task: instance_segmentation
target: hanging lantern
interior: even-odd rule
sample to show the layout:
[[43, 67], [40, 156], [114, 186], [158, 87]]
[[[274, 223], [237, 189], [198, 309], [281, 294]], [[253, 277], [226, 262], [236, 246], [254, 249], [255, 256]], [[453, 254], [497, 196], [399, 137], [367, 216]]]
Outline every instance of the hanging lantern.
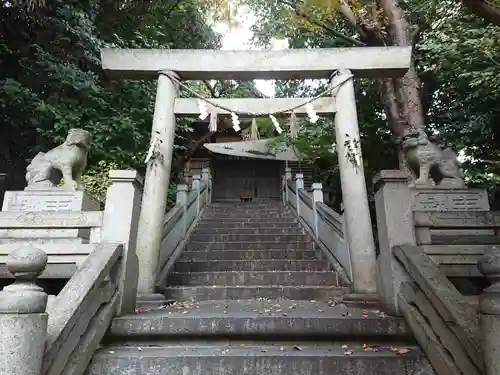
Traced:
[[259, 132], [256, 118], [253, 118], [250, 130], [250, 140], [258, 140], [260, 139], [260, 135]]
[[292, 139], [296, 139], [298, 138], [299, 126], [298, 122], [297, 117], [294, 111], [292, 111], [290, 118], [290, 134]]
[[213, 111], [210, 113], [209, 132], [217, 132], [217, 123], [218, 119], [217, 112]]

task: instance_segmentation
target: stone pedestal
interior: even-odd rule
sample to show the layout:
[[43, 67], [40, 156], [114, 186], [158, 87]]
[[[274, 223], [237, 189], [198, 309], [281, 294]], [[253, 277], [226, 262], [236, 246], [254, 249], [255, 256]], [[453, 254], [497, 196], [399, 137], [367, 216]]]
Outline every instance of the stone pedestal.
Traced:
[[[489, 212], [490, 208], [487, 191], [483, 189], [451, 188], [421, 188], [418, 187], [410, 189], [412, 202], [412, 212], [419, 212], [423, 211], [440, 212], [473, 211], [480, 212]], [[433, 235], [449, 236], [462, 235], [495, 235], [495, 231], [490, 229], [477, 229], [467, 230], [462, 229], [458, 230], [432, 230]], [[421, 238], [420, 230], [416, 230], [417, 240], [421, 241], [427, 237], [430, 233], [427, 229]]]
[[[2, 211], [100, 211], [100, 203], [83, 191], [72, 192], [54, 189], [45, 191], [6, 191]], [[88, 242], [90, 239], [90, 229], [24, 229], [6, 230], [0, 229], [0, 238], [23, 241], [36, 238], [38, 242], [51, 242], [55, 240], [67, 242]]]
[[490, 211], [490, 207], [486, 190], [482, 189], [472, 189], [462, 188], [458, 189], [426, 188], [412, 188], [412, 208], [414, 212], [425, 211], [437, 211], [441, 212], [460, 211]]

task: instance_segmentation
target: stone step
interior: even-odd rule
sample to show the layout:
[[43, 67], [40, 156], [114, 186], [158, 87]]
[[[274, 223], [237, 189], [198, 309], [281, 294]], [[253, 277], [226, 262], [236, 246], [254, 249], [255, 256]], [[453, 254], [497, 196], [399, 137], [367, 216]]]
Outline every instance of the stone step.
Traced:
[[234, 231], [233, 233], [227, 234], [203, 234], [194, 232], [190, 237], [190, 240], [197, 242], [211, 242], [209, 241], [224, 242], [241, 241], [248, 242], [268, 242], [289, 243], [293, 243], [299, 241], [307, 241], [312, 239], [308, 234], [242, 234], [238, 231]]
[[316, 245], [311, 241], [297, 241], [286, 243], [274, 242], [265, 242], [261, 241], [257, 242], [241, 241], [211, 242], [201, 242], [190, 239], [187, 244], [186, 251], [198, 251], [221, 250], [247, 250], [286, 249], [290, 250], [307, 249], [315, 249]]
[[240, 219], [238, 218], [245, 219], [255, 219], [267, 217], [270, 218], [277, 218], [292, 219], [297, 217], [295, 215], [288, 211], [281, 212], [277, 211], [273, 213], [260, 212], [252, 211], [246, 211], [236, 212], [232, 212], [222, 213], [215, 213], [205, 212], [202, 218], [219, 218], [224, 219], [222, 218], [233, 219], [231, 218]]
[[411, 333], [402, 318], [390, 317], [375, 309], [366, 309], [349, 307], [339, 301], [294, 301], [279, 299], [253, 299], [249, 300], [225, 300], [177, 302], [160, 309], [154, 309], [136, 314], [114, 318], [110, 330], [109, 343], [119, 337], [126, 337], [128, 342], [146, 336], [151, 339], [160, 338], [164, 340], [194, 337], [202, 338], [207, 335], [212, 338], [229, 336], [240, 339], [247, 337], [269, 336], [271, 340], [275, 338], [300, 337], [304, 340], [322, 337], [330, 340], [361, 339], [382, 340], [387, 337], [393, 340], [411, 339]]
[[245, 260], [237, 261], [233, 260], [187, 261], [177, 261], [174, 265], [172, 272], [213, 272], [236, 271], [322, 271], [331, 270], [327, 261], [323, 260], [274, 260]]
[[277, 234], [304, 235], [304, 230], [297, 224], [292, 227], [290, 225], [279, 227], [274, 227], [264, 226], [256, 228], [255, 227], [245, 228], [237, 227], [239, 228], [223, 226], [225, 227], [218, 226], [214, 223], [213, 226], [202, 225], [198, 225], [192, 234], [224, 234], [237, 233], [241, 235], [247, 235], [252, 234], [256, 235], [271, 234]]
[[289, 209], [282, 204], [264, 204], [250, 203], [248, 204], [222, 205], [211, 204], [207, 208], [207, 210], [214, 211], [230, 211], [230, 212], [234, 211], [245, 210], [257, 211], [266, 210], [275, 210], [286, 211]]
[[280, 298], [291, 300], [328, 300], [335, 299], [349, 292], [349, 288], [344, 288], [324, 286], [226, 286], [221, 286], [214, 285], [210, 286], [193, 286], [187, 287], [183, 286], [177, 287], [158, 287], [159, 291], [165, 296], [167, 300], [182, 301], [192, 300], [197, 301], [232, 300], [242, 300], [255, 298], [276, 299]]
[[298, 223], [297, 219], [293, 217], [276, 219], [271, 217], [264, 216], [259, 218], [237, 217], [230, 218], [210, 217], [205, 217], [201, 219], [200, 224], [211, 224], [215, 223], [221, 226], [225, 226], [227, 224], [237, 224], [241, 225], [246, 224], [258, 224], [269, 225], [273, 224], [280, 225], [284, 225]]
[[376, 346], [382, 350], [367, 352], [361, 345], [351, 348], [343, 348], [340, 344], [323, 347], [319, 345], [301, 346], [300, 343], [286, 345], [267, 343], [262, 345], [242, 346], [237, 343], [217, 342], [209, 344], [185, 343], [177, 345], [171, 343], [135, 346], [104, 347], [97, 351], [84, 375], [178, 375], [182, 374], [191, 375], [371, 375], [375, 374], [392, 375], [434, 375], [433, 371], [421, 350], [414, 345], [393, 347], [386, 345]]
[[181, 273], [170, 273], [167, 280], [167, 285], [176, 286], [217, 285], [235, 286], [238, 285], [257, 286], [261, 285], [280, 286], [308, 285], [331, 286], [339, 286], [340, 279], [336, 273], [332, 271], [228, 271], [224, 272], [203, 272]]
[[246, 222], [232, 222], [234, 221], [220, 223], [220, 221], [207, 221], [201, 220], [196, 227], [196, 230], [201, 230], [205, 231], [210, 229], [221, 230], [221, 231], [228, 230], [233, 231], [236, 229], [251, 230], [266, 229], [270, 230], [275, 229], [280, 230], [284, 229], [288, 229], [293, 230], [302, 229], [301, 225], [296, 220], [287, 222], [280, 221], [276, 222], [256, 222], [252, 223]]
[[279, 206], [272, 207], [266, 206], [258, 206], [254, 207], [248, 206], [243, 206], [230, 208], [214, 207], [208, 206], [205, 211], [206, 212], [223, 213], [244, 212], [258, 213], [265, 212], [277, 212], [275, 213], [291, 212], [283, 206], [279, 207]]
[[322, 251], [306, 250], [216, 250], [214, 251], [208, 251], [204, 252], [200, 251], [184, 251], [181, 256], [180, 261], [201, 260], [249, 260], [278, 259], [307, 260], [322, 260]]

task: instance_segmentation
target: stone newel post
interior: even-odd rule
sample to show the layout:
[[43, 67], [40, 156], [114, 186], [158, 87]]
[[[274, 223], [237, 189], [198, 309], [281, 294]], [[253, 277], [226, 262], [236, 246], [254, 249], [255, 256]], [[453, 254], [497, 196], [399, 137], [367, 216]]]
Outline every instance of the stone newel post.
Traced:
[[491, 286], [484, 290], [479, 300], [480, 314], [480, 321], [482, 336], [482, 350], [485, 362], [486, 375], [500, 375], [500, 248], [493, 247], [492, 253], [480, 259], [478, 263], [478, 268], [483, 275], [491, 281]]
[[120, 291], [120, 297], [118, 309], [118, 315], [135, 312], [138, 279], [139, 271], [139, 264], [136, 250], [136, 246], [138, 230], [138, 223], [141, 206], [143, 179], [136, 170], [113, 170], [109, 172], [109, 177], [111, 184], [107, 191], [101, 240], [104, 242], [122, 243], [124, 247], [119, 289]]
[[287, 206], [289, 202], [288, 187], [288, 181], [292, 179], [292, 177], [291, 168], [285, 168], [285, 201]]
[[28, 245], [11, 252], [6, 261], [6, 265], [9, 271], [17, 279], [14, 283], [4, 288], [0, 293], [0, 375], [40, 375], [45, 347], [47, 332], [47, 326], [48, 316], [45, 312], [47, 303], [47, 294], [35, 284], [37, 278], [44, 270], [47, 264], [47, 255], [42, 251]]
[[204, 181], [207, 185], [205, 192], [206, 197], [205, 204], [209, 204], [211, 201], [211, 182], [210, 169], [208, 168], [204, 168], [202, 169], [201, 180]]
[[324, 202], [324, 198], [322, 188], [322, 184], [320, 183], [313, 183], [312, 187], [313, 191], [312, 197], [313, 203], [314, 228], [316, 238], [318, 238], [318, 219], [317, 208], [316, 204], [319, 202], [323, 203]]
[[192, 188], [196, 193], [196, 199], [197, 215], [199, 214], [200, 210], [200, 176], [199, 174], [195, 174], [192, 178], [193, 178], [192, 183]]
[[303, 174], [299, 173], [301, 174], [296, 174], [296, 206], [297, 214], [300, 218], [300, 201], [299, 190], [304, 188], [304, 185]]
[[182, 217], [183, 223], [183, 234], [184, 236], [187, 230], [186, 220], [187, 206], [187, 189], [188, 191], [187, 185], [183, 184], [178, 184], [177, 187], [176, 204], [180, 204], [183, 208], [183, 219]]

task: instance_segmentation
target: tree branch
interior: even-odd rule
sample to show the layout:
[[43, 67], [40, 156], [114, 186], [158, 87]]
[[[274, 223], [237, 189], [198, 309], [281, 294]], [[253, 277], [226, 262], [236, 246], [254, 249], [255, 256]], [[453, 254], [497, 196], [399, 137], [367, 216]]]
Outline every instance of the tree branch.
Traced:
[[204, 80], [202, 81], [210, 93], [211, 97], [214, 98], [218, 98], [218, 96], [214, 88], [215, 87], [212, 87], [208, 81]]
[[461, 0], [462, 4], [472, 12], [478, 16], [483, 18], [487, 22], [500, 26], [500, 7], [493, 4], [487, 0]]
[[298, 9], [296, 5], [286, 0], [278, 0], [283, 4], [289, 6], [294, 11], [296, 15], [310, 22], [315, 25], [320, 27], [329, 33], [345, 41], [358, 46], [365, 46], [365, 43], [364, 43], [349, 36], [345, 35], [323, 23], [317, 21], [313, 19], [308, 15], [304, 12]]

